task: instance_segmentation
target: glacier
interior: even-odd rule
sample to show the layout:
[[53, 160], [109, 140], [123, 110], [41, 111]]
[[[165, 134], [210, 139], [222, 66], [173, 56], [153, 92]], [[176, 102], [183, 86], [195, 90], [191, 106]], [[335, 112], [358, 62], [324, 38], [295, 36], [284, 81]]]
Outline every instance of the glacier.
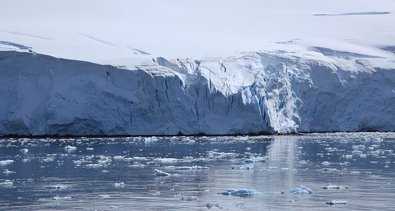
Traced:
[[127, 68], [59, 58], [33, 52], [17, 45], [11, 45], [19, 49], [11, 51], [0, 51], [0, 135], [173, 135], [182, 134], [186, 135], [199, 134], [217, 135], [230, 134], [264, 134], [304, 132], [353, 131], [392, 131], [395, 127], [395, 68], [376, 67], [376, 63], [385, 64], [388, 59], [380, 57], [337, 51], [325, 48], [315, 48], [310, 51], [317, 54], [314, 58], [302, 57], [283, 51], [257, 52], [246, 52], [232, 57], [218, 58], [168, 60], [162, 57], [155, 58], [134, 68]]
[[76, 0], [60, 1], [38, 0], [14, 0], [4, 2], [0, 8], [0, 46], [0, 136], [62, 136], [173, 135], [182, 134], [186, 135], [283, 134], [305, 132], [364, 131], [395, 131], [395, 101], [395, 27], [395, 0], [335, 0], [327, 1], [305, 0], [249, 0], [241, 1], [219, 0], [119, 0], [115, 1], [99, 0]]

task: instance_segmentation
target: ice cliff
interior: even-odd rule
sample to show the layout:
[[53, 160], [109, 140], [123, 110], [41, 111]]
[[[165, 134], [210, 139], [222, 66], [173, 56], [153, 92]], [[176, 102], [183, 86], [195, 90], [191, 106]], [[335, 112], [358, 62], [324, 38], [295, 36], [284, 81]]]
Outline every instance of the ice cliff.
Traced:
[[187, 134], [228, 134], [351, 131], [373, 130], [382, 131], [395, 131], [395, 70], [392, 62], [380, 57], [339, 51], [323, 48], [314, 48], [310, 49], [313, 56], [294, 55], [290, 52], [277, 51], [244, 53], [233, 57], [196, 59], [178, 59], [170, 60], [160, 57], [132, 68], [103, 65], [80, 61], [57, 58], [33, 52], [31, 49], [15, 44], [2, 42], [15, 50], [0, 51], [0, 135], [164, 135]]

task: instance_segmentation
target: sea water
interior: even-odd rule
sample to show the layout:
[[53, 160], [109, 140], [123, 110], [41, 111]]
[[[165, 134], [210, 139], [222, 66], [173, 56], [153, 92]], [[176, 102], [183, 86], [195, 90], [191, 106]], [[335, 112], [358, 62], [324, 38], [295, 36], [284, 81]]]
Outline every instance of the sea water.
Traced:
[[7, 210], [395, 210], [395, 133], [336, 133], [334, 134], [313, 134], [298, 136], [277, 136], [197, 137], [152, 137], [106, 138], [23, 139], [19, 138], [0, 139], [0, 210]]

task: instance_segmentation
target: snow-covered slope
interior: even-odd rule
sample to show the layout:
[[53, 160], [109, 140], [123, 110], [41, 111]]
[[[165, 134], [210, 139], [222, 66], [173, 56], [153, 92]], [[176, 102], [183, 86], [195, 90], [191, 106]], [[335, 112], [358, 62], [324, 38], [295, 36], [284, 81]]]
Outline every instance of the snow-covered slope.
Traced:
[[222, 134], [292, 132], [377, 130], [384, 131], [395, 131], [395, 103], [395, 40], [394, 15], [395, 2], [391, 0], [338, 0], [328, 1], [306, 0], [274, 0], [260, 1], [212, 0], [114, 1], [96, 0], [44, 1], [15, 0], [5, 3], [0, 8], [0, 88], [0, 135], [119, 135]]
[[145, 56], [135, 54], [137, 48], [156, 57], [161, 56], [167, 58], [198, 58], [218, 56], [223, 57], [234, 55], [235, 52], [246, 51], [278, 50], [297, 51], [303, 54], [303, 50], [316, 46], [365, 54], [382, 54], [381, 48], [387, 46], [395, 46], [395, 1], [391, 0], [116, 0], [112, 1], [108, 0], [14, 0], [0, 2], [0, 40], [12, 42], [32, 47], [35, 52], [56, 57], [119, 66], [131, 66], [139, 63]]

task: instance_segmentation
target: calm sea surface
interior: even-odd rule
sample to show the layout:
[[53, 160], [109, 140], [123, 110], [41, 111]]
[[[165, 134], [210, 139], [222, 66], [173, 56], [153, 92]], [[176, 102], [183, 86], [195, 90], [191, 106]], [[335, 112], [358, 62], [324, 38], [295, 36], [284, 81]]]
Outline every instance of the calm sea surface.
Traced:
[[[221, 137], [178, 137], [108, 138], [49, 139], [0, 139], [0, 210], [395, 210], [395, 133], [340, 133], [338, 134], [314, 134], [303, 136]], [[308, 187], [313, 193], [303, 191], [300, 185]], [[330, 201], [340, 204], [329, 205]], [[240, 191], [230, 193], [232, 189]]]

